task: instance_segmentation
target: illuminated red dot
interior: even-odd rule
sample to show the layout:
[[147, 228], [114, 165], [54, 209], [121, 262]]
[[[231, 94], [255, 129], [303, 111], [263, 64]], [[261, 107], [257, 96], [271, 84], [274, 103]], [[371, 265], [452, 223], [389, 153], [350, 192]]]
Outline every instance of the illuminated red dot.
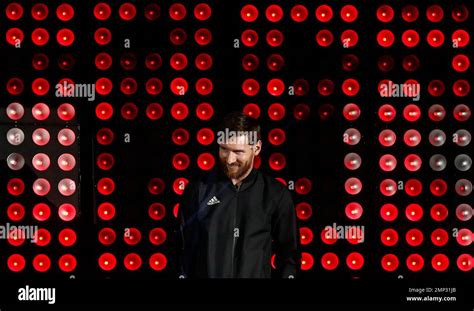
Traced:
[[430, 212], [432, 218], [437, 221], [443, 221], [447, 218], [448, 214], [448, 210], [445, 205], [441, 204], [434, 204], [431, 209]]
[[382, 206], [380, 210], [380, 214], [383, 220], [384, 219], [386, 221], [391, 221], [395, 220], [398, 216], [398, 210], [396, 206], [392, 204], [388, 203]]
[[333, 16], [333, 12], [332, 8], [328, 5], [319, 5], [315, 11], [315, 15], [317, 19], [321, 22], [327, 22], [331, 20]]
[[242, 85], [242, 90], [246, 96], [253, 96], [257, 95], [260, 89], [260, 86], [257, 80], [253, 79], [248, 79], [244, 81]]
[[415, 47], [419, 42], [419, 38], [420, 40], [418, 33], [414, 30], [406, 30], [402, 35], [402, 41], [404, 45], [411, 48], [411, 47]]
[[454, 31], [452, 35], [452, 40], [453, 44], [455, 44], [459, 47], [465, 47], [469, 43], [470, 39], [469, 33], [467, 31], [460, 29], [455, 31]]
[[356, 31], [352, 30], [345, 30], [341, 35], [341, 41], [344, 47], [351, 47], [355, 46], [358, 42], [358, 35]]
[[177, 21], [182, 20], [186, 17], [187, 13], [186, 7], [183, 4], [179, 3], [175, 3], [171, 5], [169, 9], [169, 14], [172, 19]]
[[51, 261], [47, 255], [43, 254], [40, 254], [35, 256], [32, 263], [35, 270], [39, 272], [44, 272], [48, 271], [51, 265]]
[[465, 5], [457, 5], [453, 8], [452, 13], [452, 18], [457, 22], [463, 22], [468, 18], [469, 14], [469, 12]]
[[418, 145], [421, 141], [421, 135], [418, 131], [414, 129], [409, 129], [411, 130], [407, 130], [404, 135], [404, 141], [407, 146], [413, 147]]
[[48, 7], [44, 4], [42, 3], [38, 3], [34, 4], [31, 10], [31, 14], [34, 19], [40, 21], [46, 19], [48, 15], [49, 11]]
[[269, 165], [272, 170], [281, 170], [286, 167], [286, 156], [281, 153], [274, 153], [270, 155], [269, 160]]
[[100, 94], [101, 95], [108, 95], [112, 90], [113, 86], [112, 81], [107, 78], [99, 78], [96, 82], [96, 92]]
[[377, 41], [380, 46], [385, 47], [389, 47], [392, 45], [393, 45], [395, 38], [394, 34], [389, 30], [382, 30], [378, 33], [377, 37]]
[[[120, 85], [120, 89], [123, 94], [128, 95], [132, 95], [136, 93], [137, 89], [137, 83], [135, 79], [131, 78], [125, 78], [121, 81]], [[149, 84], [150, 79], [147, 83], [147, 92], [150, 93]], [[156, 88], [152, 90], [155, 90], [159, 86], [155, 85], [152, 85]]]
[[158, 271], [160, 271], [166, 268], [167, 264], [167, 260], [166, 256], [160, 253], [156, 253], [152, 255], [151, 255], [149, 259], [149, 264], [152, 269]]
[[302, 177], [304, 178], [299, 178], [295, 183], [295, 191], [299, 194], [305, 195], [309, 193], [311, 191], [312, 187], [312, 182], [307, 178], [306, 178]]
[[[75, 37], [74, 32], [69, 29], [63, 29], [59, 30], [56, 37], [58, 44], [60, 44], [62, 46], [68, 46], [72, 45], [75, 39]], [[100, 44], [101, 44], [102, 40], [97, 41], [97, 38], [96, 41]]]
[[346, 22], [352, 22], [356, 20], [358, 16], [358, 11], [356, 7], [352, 5], [346, 5], [341, 9], [340, 13], [341, 19]]
[[301, 253], [300, 262], [300, 269], [304, 271], [310, 270], [312, 268], [314, 264], [314, 260], [313, 256], [310, 253], [304, 252]]
[[299, 228], [300, 240], [300, 244], [303, 245], [307, 245], [311, 243], [313, 239], [313, 234], [310, 228], [305, 227], [301, 227]]
[[257, 8], [253, 5], [248, 4], [250, 5], [245, 5], [241, 10], [241, 14], [242, 20], [246, 21], [247, 22], [254, 22], [258, 17], [259, 13]]
[[170, 33], [170, 41], [175, 45], [182, 45], [186, 42], [187, 38], [187, 34], [185, 30], [180, 28], [175, 28], [177, 29], [173, 29]]
[[7, 42], [11, 45], [21, 45], [21, 42], [22, 44], [24, 38], [24, 34], [22, 30], [18, 28], [12, 28], [8, 30], [6, 34], [6, 38]]
[[395, 181], [391, 179], [384, 179], [380, 184], [379, 189], [380, 187], [380, 192], [385, 196], [394, 196], [397, 190], [397, 185]]
[[306, 20], [308, 16], [308, 11], [305, 6], [301, 5], [295, 5], [291, 10], [291, 17], [294, 21], [299, 23], [302, 22]]
[[386, 155], [381, 156], [379, 161], [379, 165], [382, 170], [385, 171], [392, 171], [396, 168], [397, 164], [397, 160], [393, 155], [389, 154], [384, 154]]
[[31, 36], [32, 40], [35, 45], [42, 46], [46, 44], [49, 40], [49, 34], [46, 29], [42, 28], [37, 28], [32, 32]]
[[188, 84], [186, 80], [182, 78], [176, 78], [171, 81], [170, 86], [171, 91], [176, 95], [181, 95], [179, 96], [185, 95], [188, 89]]
[[441, 47], [444, 42], [444, 35], [441, 31], [437, 30], [432, 30], [427, 34], [427, 38], [426, 38], [429, 45], [433, 47]]
[[407, 22], [413, 22], [417, 20], [419, 15], [419, 12], [416, 6], [412, 5], [407, 5], [402, 8], [402, 18]]
[[411, 221], [418, 221], [422, 218], [423, 214], [423, 208], [418, 204], [414, 203], [407, 205], [405, 212], [406, 217]]
[[405, 158], [404, 163], [405, 167], [407, 170], [412, 172], [417, 171], [421, 168], [422, 162], [421, 158], [418, 155], [414, 154], [410, 154]]
[[460, 270], [466, 272], [470, 271], [472, 269], [474, 261], [473, 260], [472, 256], [468, 254], [461, 254], [457, 259], [457, 265]]
[[459, 54], [455, 56], [452, 61], [452, 68], [458, 72], [465, 72], [470, 66], [470, 61], [468, 57], [466, 55], [462, 54]]
[[295, 208], [297, 217], [302, 220], [306, 220], [310, 218], [312, 214], [312, 209], [311, 205], [305, 202], [300, 202], [302, 203], [298, 203]]
[[213, 106], [208, 103], [200, 103], [196, 108], [196, 115], [199, 119], [204, 120], [208, 120], [213, 117], [214, 111]]
[[166, 231], [161, 228], [153, 228], [149, 233], [149, 239], [150, 243], [157, 246], [163, 244], [166, 240], [167, 236]]
[[386, 254], [388, 255], [384, 255], [381, 261], [382, 266], [385, 271], [393, 272], [394, 271], [398, 268], [399, 264], [399, 261], [397, 256], [393, 254]]
[[8, 267], [11, 271], [15, 272], [19, 272], [23, 270], [25, 266], [26, 262], [23, 256], [19, 254], [13, 254], [8, 258], [7, 263]]
[[423, 268], [424, 264], [424, 260], [422, 256], [418, 254], [412, 254], [407, 257], [406, 262], [407, 267], [412, 271], [417, 272], [421, 270]]
[[153, 203], [149, 206], [148, 210], [148, 214], [151, 219], [156, 220], [160, 220], [164, 218], [166, 214], [166, 209], [164, 205], [160, 203]]
[[124, 242], [129, 245], [137, 245], [141, 240], [142, 235], [141, 235], [140, 231], [136, 228], [127, 228], [124, 232]]
[[466, 80], [458, 80], [456, 81], [455, 81], [452, 88], [455, 95], [459, 97], [464, 97], [468, 95], [470, 91], [470, 85], [468, 81]]
[[104, 253], [99, 257], [98, 262], [99, 265], [102, 270], [109, 271], [113, 270], [115, 268], [117, 261], [115, 256], [111, 253]]
[[100, 219], [107, 221], [113, 219], [115, 215], [115, 208], [113, 204], [107, 202], [103, 202], [105, 203], [100, 204], [97, 210], [97, 213]]
[[421, 115], [421, 111], [419, 107], [417, 105], [413, 104], [410, 104], [406, 106], [403, 111], [404, 118], [408, 121], [413, 122], [417, 121], [420, 117]]
[[399, 236], [396, 230], [392, 229], [385, 229], [381, 234], [380, 238], [382, 243], [386, 246], [393, 246], [397, 244], [399, 237]]
[[215, 160], [213, 155], [209, 153], [203, 153], [198, 156], [197, 163], [200, 169], [205, 170], [209, 170], [213, 168], [215, 164]]
[[181, 195], [182, 195], [186, 187], [186, 186], [189, 182], [189, 180], [185, 178], [181, 177], [176, 179], [175, 180], [173, 183], [173, 190], [176, 194]]
[[162, 65], [162, 60], [161, 56], [157, 53], [150, 53], [146, 56], [145, 63], [146, 67], [150, 70], [155, 70], [159, 69]]
[[456, 235], [456, 240], [460, 246], [469, 246], [472, 242], [473, 238], [473, 234], [472, 231], [466, 228], [463, 228], [459, 230], [457, 236]]
[[407, 231], [406, 236], [405, 238], [408, 245], [413, 246], [418, 246], [422, 244], [424, 238], [423, 235], [422, 231], [421, 231], [417, 229], [409, 229], [411, 230]]
[[444, 271], [449, 267], [449, 259], [446, 255], [442, 254], [436, 254], [432, 259], [432, 265], [433, 269], [439, 272]]
[[324, 29], [325, 30], [320, 30], [316, 35], [316, 41], [318, 44], [319, 45], [323, 47], [327, 47], [331, 45], [333, 43], [334, 39], [334, 37], [331, 31]]
[[203, 95], [208, 95], [212, 93], [213, 89], [213, 84], [211, 80], [207, 78], [200, 78], [200, 79], [196, 81], [195, 87], [198, 94]]
[[35, 205], [32, 212], [35, 219], [39, 221], [43, 221], [47, 220], [50, 216], [51, 214], [51, 210], [49, 206], [47, 204], [43, 203], [39, 203]]
[[330, 252], [329, 253], [325, 253], [321, 258], [321, 263], [324, 269], [327, 270], [333, 270], [337, 268], [339, 264], [339, 259], [337, 255], [337, 254]]
[[393, 120], [394, 119], [396, 115], [396, 111], [394, 107], [393, 106], [388, 104], [384, 104], [379, 108], [378, 113], [380, 119], [385, 122], [389, 122]]
[[105, 20], [109, 18], [111, 14], [111, 10], [110, 6], [106, 3], [100, 2], [102, 3], [98, 3], [94, 8], [94, 16], [99, 20]]
[[179, 145], [183, 145], [187, 143], [189, 140], [189, 134], [187, 130], [181, 128], [177, 128], [172, 134], [172, 139], [174, 143], [175, 144]]
[[62, 271], [67, 272], [71, 272], [75, 269], [77, 265], [77, 261], [75, 257], [73, 255], [67, 254], [62, 256], [61, 256], [58, 262], [59, 267]]
[[432, 181], [430, 185], [430, 189], [431, 193], [435, 196], [442, 196], [446, 193], [448, 189], [448, 185], [447, 184], [444, 180], [440, 179], [436, 179]]
[[104, 228], [99, 231], [98, 236], [99, 242], [104, 245], [110, 245], [114, 243], [116, 239], [116, 235], [114, 230], [110, 228]]
[[13, 203], [7, 208], [7, 212], [8, 218], [12, 220], [13, 221], [19, 221], [24, 218], [25, 213], [25, 209], [22, 204], [17, 203]]
[[194, 13], [195, 17], [195, 18], [201, 21], [203, 21], [209, 19], [212, 13], [212, 9], [211, 8], [208, 4], [202, 3], [195, 5]]
[[119, 11], [120, 18], [124, 20], [129, 21], [135, 18], [136, 14], [136, 9], [134, 5], [130, 3], [125, 3], [120, 6]]
[[75, 231], [71, 229], [67, 228], [62, 230], [61, 230], [58, 236], [58, 239], [61, 245], [68, 247], [74, 245], [77, 239], [77, 237]]
[[210, 145], [214, 140], [214, 133], [211, 129], [207, 128], [203, 128], [198, 131], [196, 136], [199, 143], [203, 145]]
[[241, 40], [244, 45], [248, 47], [252, 47], [256, 45], [258, 43], [259, 37], [256, 31], [248, 29], [243, 32], [241, 36]]
[[271, 54], [267, 59], [267, 67], [272, 71], [278, 71], [282, 69], [285, 63], [285, 61], [283, 57], [281, 55], [277, 54]]
[[381, 5], [377, 10], [376, 15], [377, 13], [377, 18], [382, 22], [388, 23], [389, 22], [393, 19], [394, 15], [394, 11], [391, 6], [387, 5]]
[[165, 182], [160, 178], [153, 178], [149, 181], [148, 185], [148, 189], [151, 194], [156, 195], [162, 194], [165, 188]]
[[362, 182], [357, 178], [354, 177], [347, 179], [345, 183], [345, 189], [348, 194], [355, 195], [359, 193], [362, 189]]
[[96, 107], [96, 117], [102, 120], [107, 120], [111, 118], [113, 114], [113, 106], [110, 104], [106, 102], [101, 102], [103, 103], [99, 103]]
[[349, 268], [353, 270], [359, 270], [363, 267], [364, 263], [364, 258], [360, 253], [356, 252], [353, 252], [349, 254], [346, 259], [346, 263]]
[[387, 147], [392, 146], [395, 144], [396, 140], [396, 134], [391, 130], [387, 129], [382, 131], [381, 131], [379, 135], [379, 141], [382, 146]]
[[113, 193], [115, 189], [115, 182], [110, 178], [102, 178], [98, 181], [97, 186], [97, 188], [100, 194], [105, 195], [109, 195]]
[[195, 59], [195, 66], [200, 70], [205, 71], [203, 70], [208, 70], [212, 67], [213, 63], [213, 59], [212, 58], [209, 54], [205, 53], [200, 53], [202, 54], [197, 55]]
[[33, 92], [37, 95], [42, 96], [47, 94], [50, 88], [49, 82], [45, 79], [41, 78], [37, 78], [39, 79], [35, 79], [32, 83], [32, 88]]
[[212, 40], [212, 34], [210, 30], [206, 28], [200, 28], [202, 29], [198, 29], [195, 33], [194, 40], [195, 38], [196, 43], [202, 46], [208, 45]]
[[268, 93], [274, 96], [281, 96], [285, 89], [285, 85], [282, 80], [278, 79], [273, 79], [269, 81], [267, 85], [267, 89]]
[[141, 266], [142, 264], [142, 260], [140, 256], [138, 254], [134, 253], [129, 253], [131, 254], [127, 254], [124, 258], [124, 265], [127, 270], [134, 271], [138, 270]]
[[449, 236], [446, 230], [439, 228], [433, 231], [431, 235], [431, 240], [434, 245], [439, 246], [443, 246], [448, 242], [449, 238]]
[[348, 96], [353, 96], [357, 95], [360, 89], [360, 86], [357, 80], [353, 79], [348, 79], [344, 81], [342, 85], [342, 92]]
[[71, 20], [74, 16], [74, 8], [70, 5], [65, 3], [58, 5], [56, 12], [57, 17], [62, 21], [67, 21]]
[[260, 116], [260, 112], [261, 114], [260, 108], [258, 105], [251, 103], [250, 103], [243, 107], [243, 113], [253, 118], [258, 119]]
[[97, 44], [102, 45], [106, 45], [110, 43], [112, 39], [112, 34], [109, 29], [105, 28], [100, 28], [96, 30], [94, 34], [94, 38]]
[[22, 18], [24, 11], [22, 6], [20, 5], [22, 4], [14, 3], [9, 3], [5, 9], [8, 19], [13, 20], [18, 20]]

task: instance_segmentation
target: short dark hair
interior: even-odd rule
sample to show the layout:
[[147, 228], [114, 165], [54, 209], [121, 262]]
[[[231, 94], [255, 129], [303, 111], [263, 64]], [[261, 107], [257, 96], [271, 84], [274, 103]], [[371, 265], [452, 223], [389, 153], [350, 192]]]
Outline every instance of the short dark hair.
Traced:
[[226, 115], [223, 119], [219, 127], [218, 131], [224, 131], [226, 128], [230, 131], [235, 131], [256, 132], [257, 134], [257, 139], [261, 141], [261, 130], [260, 126], [258, 122], [255, 118], [249, 116], [242, 112], [238, 111], [233, 111]]

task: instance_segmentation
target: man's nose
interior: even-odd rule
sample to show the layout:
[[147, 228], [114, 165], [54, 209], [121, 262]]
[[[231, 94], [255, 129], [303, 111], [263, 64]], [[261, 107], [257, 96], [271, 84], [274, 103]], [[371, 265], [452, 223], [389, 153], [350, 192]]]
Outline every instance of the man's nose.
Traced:
[[231, 164], [235, 162], [236, 161], [236, 157], [234, 153], [232, 152], [230, 152], [227, 158], [227, 164]]

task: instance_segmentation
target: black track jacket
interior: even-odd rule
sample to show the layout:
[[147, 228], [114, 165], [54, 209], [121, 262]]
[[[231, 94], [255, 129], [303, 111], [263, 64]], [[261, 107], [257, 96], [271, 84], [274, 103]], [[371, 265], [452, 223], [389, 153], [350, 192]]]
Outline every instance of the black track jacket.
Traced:
[[[295, 212], [290, 192], [285, 186], [275, 179], [255, 169], [254, 168], [238, 187], [233, 185], [229, 178], [220, 170], [215, 170], [197, 182], [188, 184], [183, 194], [183, 199], [180, 204], [181, 232], [182, 241], [181, 266], [183, 275], [188, 278], [268, 278], [272, 277], [291, 278], [295, 276], [299, 260], [297, 249], [297, 236]], [[271, 254], [275, 253], [275, 265], [277, 269], [272, 272], [271, 263]]]

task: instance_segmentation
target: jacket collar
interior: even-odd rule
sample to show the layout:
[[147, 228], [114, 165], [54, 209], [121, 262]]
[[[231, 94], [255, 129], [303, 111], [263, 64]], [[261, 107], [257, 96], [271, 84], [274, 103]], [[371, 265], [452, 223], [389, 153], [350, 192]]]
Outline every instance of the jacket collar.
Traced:
[[239, 188], [235, 185], [233, 185], [232, 181], [228, 178], [220, 168], [217, 168], [215, 172], [219, 181], [224, 183], [224, 184], [232, 189], [232, 190], [237, 191], [237, 187], [239, 190], [239, 192], [247, 189], [253, 185], [255, 183], [258, 173], [257, 169], [253, 168], [252, 169], [248, 176], [243, 179], [241, 183]]

